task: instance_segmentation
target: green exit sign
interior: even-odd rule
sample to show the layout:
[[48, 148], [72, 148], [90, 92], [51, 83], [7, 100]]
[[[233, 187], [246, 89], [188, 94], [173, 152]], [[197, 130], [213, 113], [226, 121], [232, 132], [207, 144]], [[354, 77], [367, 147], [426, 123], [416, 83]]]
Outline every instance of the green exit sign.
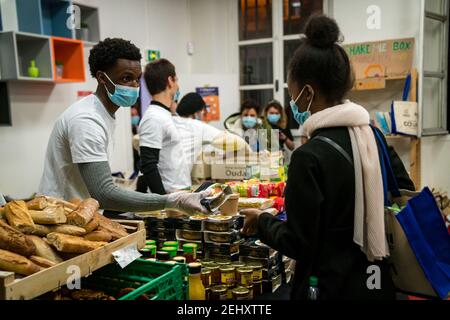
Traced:
[[160, 59], [160, 51], [158, 50], [147, 50], [147, 61], [152, 61]]

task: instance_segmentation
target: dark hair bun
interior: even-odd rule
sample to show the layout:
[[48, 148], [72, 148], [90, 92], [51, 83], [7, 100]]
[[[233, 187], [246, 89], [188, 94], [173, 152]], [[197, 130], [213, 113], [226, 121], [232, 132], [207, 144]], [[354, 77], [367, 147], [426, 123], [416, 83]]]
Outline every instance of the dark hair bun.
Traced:
[[312, 16], [305, 28], [305, 33], [310, 44], [315, 47], [324, 49], [328, 48], [332, 48], [340, 39], [340, 30], [335, 20], [323, 15]]

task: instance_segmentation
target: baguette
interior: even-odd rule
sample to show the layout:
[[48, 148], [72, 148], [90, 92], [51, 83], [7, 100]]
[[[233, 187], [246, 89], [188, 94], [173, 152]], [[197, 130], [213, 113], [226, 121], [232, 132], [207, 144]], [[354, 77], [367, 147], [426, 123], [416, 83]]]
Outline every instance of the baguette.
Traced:
[[40, 267], [28, 259], [22, 256], [12, 252], [0, 249], [0, 270], [9, 271], [26, 276], [36, 273], [41, 271], [41, 267]]
[[34, 222], [38, 224], [51, 225], [66, 223], [67, 220], [63, 206], [59, 205], [57, 206], [51, 207], [51, 206], [44, 209], [43, 211], [29, 210], [31, 216]]
[[127, 236], [128, 234], [125, 228], [120, 224], [105, 217], [104, 216], [97, 213], [99, 220], [99, 230], [104, 230], [108, 232], [112, 235], [112, 240], [116, 240]]
[[26, 233], [31, 232], [35, 229], [35, 225], [28, 210], [26, 203], [23, 201], [12, 201], [5, 206], [5, 212], [6, 218], [10, 226], [15, 228], [22, 232]]
[[47, 201], [53, 204], [59, 205], [63, 205], [64, 207], [72, 210], [72, 211], [77, 209], [77, 205], [74, 204], [69, 202], [62, 199], [55, 198], [55, 197], [46, 196], [44, 197], [48, 200]]
[[71, 199], [68, 201], [78, 207], [81, 203], [83, 200], [78, 198], [74, 198], [72, 199]]
[[56, 265], [56, 263], [45, 258], [37, 256], [32, 256], [28, 259], [34, 263], [39, 266], [43, 268], [48, 268], [52, 267]]
[[2, 249], [16, 253], [25, 256], [30, 256], [36, 253], [36, 247], [32, 241], [27, 238], [24, 234], [0, 220], [0, 249]]
[[68, 215], [68, 223], [76, 226], [83, 227], [91, 221], [99, 208], [99, 204], [97, 200], [90, 198], [81, 202], [78, 208]]
[[3, 219], [5, 216], [5, 208], [4, 207], [0, 207], [0, 219]]
[[43, 239], [37, 236], [29, 235], [25, 236], [36, 246], [36, 251], [34, 255], [39, 257], [44, 258], [56, 264], [63, 262], [63, 260], [46, 240], [46, 238]]
[[110, 242], [112, 238], [112, 234], [104, 230], [97, 230], [90, 233], [88, 233], [85, 237], [84, 235], [84, 239], [91, 241], [97, 241]]
[[99, 248], [107, 244], [107, 242], [99, 242], [86, 240], [80, 237], [72, 236], [54, 232], [47, 235], [47, 238], [50, 242], [57, 250], [61, 252], [72, 253], [85, 253]]
[[48, 207], [48, 202], [46, 198], [42, 196], [41, 197], [37, 197], [27, 202], [27, 208], [30, 210], [43, 210]]
[[75, 226], [66, 224], [60, 225], [42, 225], [36, 224], [36, 228], [34, 232], [29, 234], [31, 234], [43, 237], [47, 236], [50, 233], [55, 232], [69, 235], [78, 236], [82, 236], [86, 234], [86, 229]]
[[97, 229], [99, 225], [99, 214], [97, 213], [95, 213], [93, 219], [87, 224], [83, 227], [86, 231], [86, 233], [90, 233]]

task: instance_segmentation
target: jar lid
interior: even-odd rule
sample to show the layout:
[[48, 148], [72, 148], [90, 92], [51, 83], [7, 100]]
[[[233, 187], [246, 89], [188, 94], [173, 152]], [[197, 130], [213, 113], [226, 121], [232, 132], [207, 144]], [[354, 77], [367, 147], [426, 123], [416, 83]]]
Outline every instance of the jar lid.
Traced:
[[235, 271], [235, 267], [231, 266], [222, 266], [221, 268], [220, 266], [220, 271], [223, 272], [233, 272]]
[[208, 268], [202, 268], [202, 269], [201, 273], [207, 275], [212, 273], [212, 271]]
[[192, 253], [197, 250], [198, 245], [195, 243], [187, 243], [183, 245], [183, 251], [186, 253]]
[[247, 266], [248, 268], [257, 269], [262, 269], [263, 267], [263, 265], [259, 263], [255, 262], [250, 262], [252, 263], [248, 263]]
[[253, 269], [248, 267], [241, 267], [243, 268], [238, 268], [237, 271], [239, 273], [249, 273], [253, 272]]
[[184, 257], [176, 256], [178, 257], [174, 257], [172, 260], [178, 263], [186, 263], [186, 258]]
[[234, 262], [231, 262], [233, 263], [231, 264], [237, 268], [245, 267], [246, 265], [245, 263], [238, 261]]
[[156, 255], [157, 260], [166, 261], [170, 259], [170, 255], [169, 252], [163, 251], [158, 251], [157, 250]]
[[250, 293], [249, 289], [248, 289], [244, 287], [238, 287], [234, 289], [233, 288], [232, 293], [239, 295], [248, 295]]
[[178, 247], [178, 241], [167, 241], [163, 243], [163, 246], [166, 247]]
[[201, 269], [201, 264], [199, 263], [195, 263], [196, 262], [192, 263], [189, 263], [188, 266], [190, 275], [191, 274], [196, 274], [201, 273], [202, 267]]
[[145, 246], [151, 245], [155, 245], [156, 243], [156, 241], [154, 240], [146, 240], [145, 244], [147, 245]]
[[168, 252], [172, 257], [172, 254], [174, 258], [175, 257], [177, 252], [177, 248], [175, 247], [164, 247], [160, 250], [163, 251]]
[[211, 287], [211, 292], [218, 293], [225, 293], [228, 289], [228, 287], [224, 285], [216, 285], [218, 286]]

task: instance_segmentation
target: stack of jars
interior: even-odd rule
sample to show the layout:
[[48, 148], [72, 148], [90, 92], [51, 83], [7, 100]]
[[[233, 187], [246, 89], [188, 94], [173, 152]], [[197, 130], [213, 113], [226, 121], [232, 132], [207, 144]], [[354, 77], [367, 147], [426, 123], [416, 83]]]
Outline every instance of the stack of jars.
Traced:
[[231, 263], [227, 262], [221, 262], [203, 261], [201, 276], [203, 285], [205, 288], [205, 296], [206, 300], [250, 300], [259, 295], [262, 294], [262, 266], [255, 265], [249, 266], [241, 262], [235, 262]]

